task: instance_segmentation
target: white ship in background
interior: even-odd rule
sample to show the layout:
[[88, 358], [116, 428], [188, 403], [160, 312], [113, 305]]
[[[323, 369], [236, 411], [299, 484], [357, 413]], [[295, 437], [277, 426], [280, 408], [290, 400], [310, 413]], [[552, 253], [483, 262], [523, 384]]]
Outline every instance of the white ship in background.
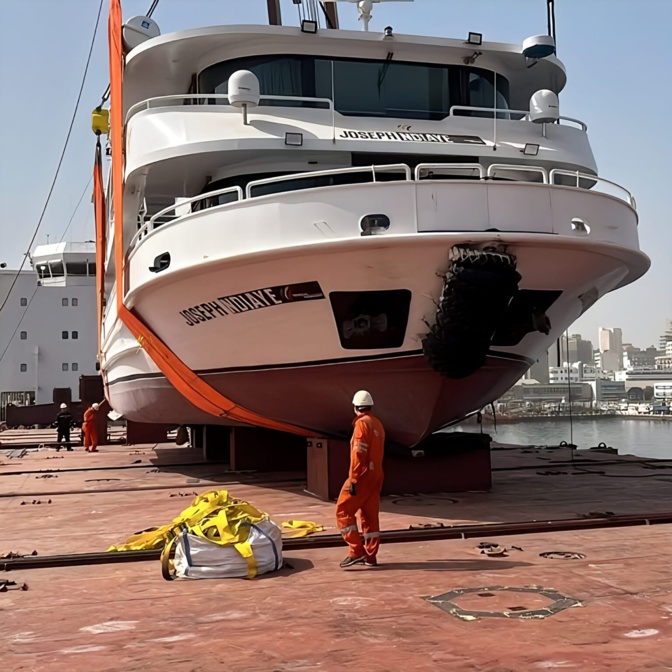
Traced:
[[[559, 114], [558, 97], [567, 80], [550, 35], [531, 38], [522, 45], [486, 42], [476, 33], [451, 39], [405, 35], [402, 27], [356, 32], [325, 28], [318, 4], [306, 0], [303, 27], [247, 25], [210, 27], [161, 35], [153, 20], [138, 16], [125, 27], [123, 236], [114, 235], [113, 185], [108, 186], [109, 206], [100, 362], [112, 408], [131, 420], [193, 425], [240, 424], [239, 415], [211, 414], [177, 388], [120, 317], [116, 295], [121, 277], [123, 305], [134, 313], [192, 373], [232, 403], [270, 421], [324, 435], [342, 435], [350, 429], [352, 392], [365, 387], [371, 392], [390, 441], [408, 446], [496, 400], [595, 300], [645, 274], [650, 261], [639, 249], [636, 204], [628, 191], [599, 176], [584, 123]], [[359, 3], [367, 28], [373, 3]]]

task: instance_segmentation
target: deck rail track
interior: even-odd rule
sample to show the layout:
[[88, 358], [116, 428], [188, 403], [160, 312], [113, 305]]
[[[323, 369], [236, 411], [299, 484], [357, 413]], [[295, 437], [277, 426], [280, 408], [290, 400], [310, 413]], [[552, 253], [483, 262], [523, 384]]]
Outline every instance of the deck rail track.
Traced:
[[[524, 521], [505, 523], [472, 524], [420, 529], [400, 529], [381, 532], [381, 541], [387, 544], [398, 543], [426, 542], [431, 541], [531, 534], [664, 524], [672, 524], [672, 511], [662, 513], [621, 515], [602, 518], [556, 519], [541, 521]], [[137, 562], [156, 561], [160, 558], [161, 550], [100, 552], [43, 556], [30, 556], [0, 560], [0, 571], [8, 571], [76, 566], [83, 566]], [[283, 551], [296, 551], [342, 547], [344, 543], [341, 534], [332, 534], [283, 540]]]

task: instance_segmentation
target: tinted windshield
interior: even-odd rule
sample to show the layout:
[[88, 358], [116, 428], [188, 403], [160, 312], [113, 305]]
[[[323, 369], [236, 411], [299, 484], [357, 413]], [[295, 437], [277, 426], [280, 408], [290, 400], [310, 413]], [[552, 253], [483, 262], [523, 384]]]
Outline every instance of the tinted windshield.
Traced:
[[498, 109], [508, 109], [509, 85], [505, 78], [490, 71], [466, 66], [411, 63], [391, 60], [381, 61], [324, 58], [307, 56], [265, 56], [228, 61], [208, 67], [199, 75], [199, 93], [227, 94], [229, 76], [240, 69], [250, 70], [259, 78], [261, 95], [272, 95], [325, 98], [334, 100], [336, 111], [347, 116], [365, 116], [433, 120], [439, 120], [448, 116], [451, 107], [457, 105], [491, 108], [495, 106], [495, 78], [497, 92], [496, 101]]

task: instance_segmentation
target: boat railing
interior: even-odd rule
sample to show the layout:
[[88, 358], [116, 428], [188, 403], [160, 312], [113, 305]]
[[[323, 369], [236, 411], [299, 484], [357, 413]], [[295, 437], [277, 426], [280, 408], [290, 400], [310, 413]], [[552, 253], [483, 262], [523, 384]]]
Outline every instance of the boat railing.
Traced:
[[[154, 108], [190, 105], [229, 105], [229, 98], [227, 94], [207, 93], [209, 94], [180, 94], [148, 98], [132, 106], [128, 111], [126, 117], [126, 124], [136, 114], [142, 111]], [[258, 107], [276, 106], [272, 103], [285, 103], [290, 107], [307, 107], [327, 110], [333, 112], [333, 102], [327, 98], [292, 96], [270, 95], [262, 95]]]
[[[254, 190], [262, 186], [311, 180], [315, 178], [357, 174], [368, 176], [367, 183], [389, 183], [389, 179], [382, 181], [378, 178], [381, 173], [400, 173], [399, 182], [428, 181], [446, 176], [465, 181], [476, 180], [480, 181], [501, 179], [512, 182], [531, 182], [538, 185], [550, 185], [596, 191], [623, 201], [636, 210], [635, 198], [624, 188], [609, 180], [578, 171], [553, 169], [549, 172], [544, 167], [521, 164], [492, 164], [487, 169], [478, 163], [428, 163], [418, 164], [413, 171], [406, 163], [352, 167], [290, 174], [248, 182], [244, 191], [239, 185], [204, 193], [175, 203], [161, 210], [150, 217], [146, 217], [130, 243], [129, 250], [133, 250], [142, 239], [161, 225], [171, 223], [193, 213], [177, 214], [178, 209], [217, 197], [230, 194], [236, 196], [230, 202], [217, 205], [211, 207], [226, 207], [237, 202], [265, 196], [270, 194], [253, 194]], [[333, 186], [344, 186], [343, 184], [323, 185], [298, 185], [287, 191], [295, 191]]]
[[626, 189], [620, 185], [612, 181], [590, 174], [562, 169], [552, 169], [549, 174], [550, 184], [558, 186], [566, 186], [597, 191], [617, 198], [626, 202], [634, 209], [636, 209], [636, 202], [634, 196]]
[[376, 173], [391, 172], [403, 172], [406, 182], [412, 179], [411, 168], [405, 164], [389, 164], [387, 165], [376, 165], [357, 167], [351, 167], [319, 171], [312, 171], [301, 173], [280, 176], [253, 181], [247, 184], [245, 195], [247, 199], [253, 198], [252, 190], [261, 186], [265, 185], [304, 179], [311, 179], [319, 177], [329, 177], [339, 175], [344, 175], [358, 173], [370, 173], [372, 182], [377, 182]]
[[[547, 170], [540, 166], [523, 165], [513, 164], [491, 164], [487, 170], [487, 178], [495, 179], [503, 173], [514, 173], [518, 174], [523, 173], [529, 173], [539, 175], [543, 184], [549, 184], [549, 175]], [[515, 179], [515, 177], [510, 178], [516, 181], [529, 181], [527, 180]], [[533, 181], [537, 182], [540, 180], [535, 180]]]
[[[154, 97], [138, 102], [129, 109], [126, 116], [126, 124], [138, 112], [154, 108], [190, 105], [230, 105], [228, 94], [204, 93], [206, 94], [179, 94]], [[529, 111], [502, 108], [456, 105], [450, 108], [448, 117], [467, 116], [478, 116], [498, 120], [524, 121], [529, 122]], [[258, 107], [276, 106], [272, 103], [285, 103], [291, 107], [308, 107], [328, 110], [334, 112], [333, 101], [328, 98], [272, 95], [262, 95]], [[587, 124], [575, 118], [561, 115], [555, 123], [562, 125], [569, 125], [577, 127], [585, 133], [588, 129]]]
[[[481, 116], [485, 118], [492, 118], [496, 120], [530, 121], [529, 111], [502, 108], [486, 107], [455, 105], [450, 108], [449, 113], [449, 117], [462, 116]], [[556, 123], [562, 125], [570, 125], [578, 128], [584, 132], [588, 130], [587, 124], [577, 119], [570, 117], [560, 116]]]
[[446, 175], [456, 177], [462, 177], [482, 179], [486, 178], [486, 172], [484, 167], [478, 163], [423, 163], [417, 165], [414, 172], [415, 180], [431, 179], [434, 174]]
[[[161, 225], [175, 220], [181, 217], [174, 212], [179, 208], [182, 208], [204, 200], [228, 194], [235, 194], [237, 197], [230, 202], [235, 202], [244, 199], [243, 191], [240, 186], [234, 186], [198, 195], [194, 197], [179, 201], [161, 210], [145, 220], [145, 222], [138, 230], [131, 242], [130, 249], [150, 232]], [[172, 212], [174, 213], [171, 217], [167, 214]]]

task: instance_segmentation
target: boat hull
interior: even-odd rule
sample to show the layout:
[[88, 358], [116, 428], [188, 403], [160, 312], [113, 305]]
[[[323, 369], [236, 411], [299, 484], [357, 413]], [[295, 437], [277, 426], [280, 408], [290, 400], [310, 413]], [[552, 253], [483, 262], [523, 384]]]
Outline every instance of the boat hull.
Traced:
[[[496, 354], [488, 356], [485, 365], [474, 374], [464, 379], [449, 379], [435, 372], [421, 353], [388, 358], [260, 369], [203, 372], [202, 377], [219, 392], [261, 415], [315, 431], [315, 435], [345, 436], [350, 429], [353, 416], [351, 402], [354, 391], [366, 386], [375, 399], [377, 413], [385, 425], [388, 440], [406, 446], [413, 446], [433, 431], [459, 419], [499, 397], [525, 374], [531, 363], [527, 360]], [[109, 389], [114, 408], [127, 408], [126, 417], [146, 422], [193, 424], [236, 424], [206, 414], [190, 404], [160, 375], [139, 375], [117, 380]]]
[[[219, 392], [237, 404], [263, 416], [314, 431], [316, 435], [345, 436], [350, 430], [352, 393], [367, 388], [376, 399], [376, 410], [385, 424], [389, 440], [411, 447], [429, 434], [468, 415], [500, 397], [586, 308], [586, 294], [596, 299], [620, 284], [646, 260], [641, 253], [603, 244], [544, 236], [480, 234], [433, 234], [360, 238], [190, 264], [184, 271], [153, 280], [130, 294], [127, 301], [177, 356]], [[522, 291], [558, 294], [546, 311], [552, 327], [548, 335], [532, 329], [505, 345], [494, 343], [482, 366], [470, 376], [453, 380], [436, 372], [422, 350], [422, 338], [435, 318], [452, 247], [503, 244], [516, 257]], [[184, 399], [171, 385], [121, 324], [113, 316], [102, 363], [112, 407], [128, 419], [144, 422], [183, 424], [236, 424], [226, 419], [206, 414]], [[408, 318], [400, 341], [392, 348], [357, 349], [347, 343], [333, 297], [340, 292], [388, 292], [403, 291], [409, 293]], [[299, 300], [282, 299], [298, 287]]]

